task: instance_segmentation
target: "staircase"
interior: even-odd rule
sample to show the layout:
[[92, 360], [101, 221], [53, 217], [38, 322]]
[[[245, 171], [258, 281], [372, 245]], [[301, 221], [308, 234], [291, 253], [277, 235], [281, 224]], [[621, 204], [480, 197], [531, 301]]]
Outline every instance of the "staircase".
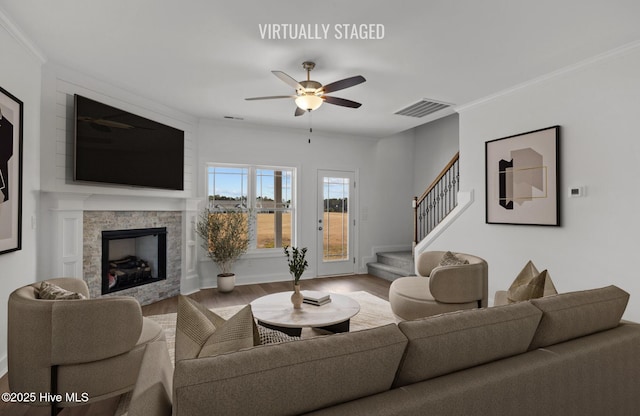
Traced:
[[[433, 231], [434, 236], [442, 232], [442, 227], [436, 228], [441, 224], [447, 225], [445, 219], [449, 214], [460, 215], [454, 211], [458, 206], [459, 178], [459, 154], [457, 152], [436, 178], [420, 197], [415, 196], [413, 201], [414, 221], [414, 239], [413, 246], [417, 251], [426, 239], [427, 235]], [[377, 262], [367, 263], [368, 273], [392, 281], [400, 277], [415, 275], [415, 271], [412, 251], [398, 251], [394, 252], [377, 252]], [[468, 206], [468, 201], [462, 210]]]
[[459, 153], [456, 153], [449, 163], [445, 167], [437, 177], [420, 197], [414, 197], [413, 205], [414, 211], [414, 247], [421, 241], [435, 228], [441, 223], [444, 219], [458, 204], [457, 197], [459, 189]]
[[415, 275], [413, 257], [411, 251], [400, 251], [396, 252], [381, 252], [377, 253], [377, 262], [366, 263], [369, 274], [383, 278], [392, 281], [397, 278], [411, 275]]

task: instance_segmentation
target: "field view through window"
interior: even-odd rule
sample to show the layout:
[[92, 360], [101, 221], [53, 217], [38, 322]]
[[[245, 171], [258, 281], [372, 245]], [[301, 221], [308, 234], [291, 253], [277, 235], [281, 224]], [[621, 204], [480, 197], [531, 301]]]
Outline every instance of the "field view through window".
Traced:
[[295, 170], [291, 168], [278, 168], [247, 166], [217, 166], [209, 165], [207, 173], [207, 179], [210, 208], [222, 211], [236, 209], [248, 210], [251, 214], [249, 224], [251, 247], [257, 249], [267, 249], [281, 247], [292, 244], [295, 224], [295, 203], [293, 195], [295, 175]]
[[[207, 184], [209, 199], [209, 208], [222, 211], [238, 209], [250, 211], [252, 218], [248, 218], [251, 247], [255, 249], [271, 249], [295, 244], [295, 169], [253, 166], [209, 165], [207, 171]], [[348, 258], [349, 219], [348, 196], [349, 181], [344, 178], [325, 178], [323, 193], [323, 260], [327, 261], [344, 260]]]

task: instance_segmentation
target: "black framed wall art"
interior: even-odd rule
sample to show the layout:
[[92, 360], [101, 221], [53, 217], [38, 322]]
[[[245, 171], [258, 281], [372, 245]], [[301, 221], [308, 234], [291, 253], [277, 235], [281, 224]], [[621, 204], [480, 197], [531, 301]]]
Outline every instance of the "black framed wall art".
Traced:
[[23, 103], [7, 91], [0, 87], [0, 254], [21, 250], [22, 226], [22, 163], [23, 141]]
[[485, 142], [486, 176], [486, 224], [512, 224], [560, 226], [559, 190], [560, 186], [559, 175], [559, 147], [560, 125], [541, 129]]

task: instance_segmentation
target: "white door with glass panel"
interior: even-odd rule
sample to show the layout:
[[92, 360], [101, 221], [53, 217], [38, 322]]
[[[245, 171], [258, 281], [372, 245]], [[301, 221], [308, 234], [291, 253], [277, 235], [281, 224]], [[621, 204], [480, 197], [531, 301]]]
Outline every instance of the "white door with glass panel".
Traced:
[[354, 273], [355, 267], [354, 239], [355, 217], [354, 191], [355, 187], [355, 173], [346, 171], [330, 171], [320, 170], [318, 174], [318, 214], [316, 220], [319, 252], [318, 257], [317, 275], [322, 276]]

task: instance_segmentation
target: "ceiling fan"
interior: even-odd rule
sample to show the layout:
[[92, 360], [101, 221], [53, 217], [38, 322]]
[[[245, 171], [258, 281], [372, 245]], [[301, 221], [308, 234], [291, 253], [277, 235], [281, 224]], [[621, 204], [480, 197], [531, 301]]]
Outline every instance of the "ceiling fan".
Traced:
[[361, 103], [341, 98], [325, 95], [325, 94], [348, 88], [357, 85], [366, 81], [365, 78], [359, 75], [337, 81], [323, 86], [321, 83], [310, 79], [310, 71], [314, 69], [315, 63], [310, 61], [306, 61], [301, 64], [307, 72], [307, 79], [299, 82], [282, 71], [272, 71], [273, 74], [289, 85], [295, 88], [295, 95], [289, 95], [258, 97], [246, 98], [246, 100], [259, 100], [274, 99], [293, 98], [297, 106], [294, 115], [299, 116], [306, 112], [315, 110], [321, 106], [323, 102], [336, 105], [353, 108], [359, 108]]

